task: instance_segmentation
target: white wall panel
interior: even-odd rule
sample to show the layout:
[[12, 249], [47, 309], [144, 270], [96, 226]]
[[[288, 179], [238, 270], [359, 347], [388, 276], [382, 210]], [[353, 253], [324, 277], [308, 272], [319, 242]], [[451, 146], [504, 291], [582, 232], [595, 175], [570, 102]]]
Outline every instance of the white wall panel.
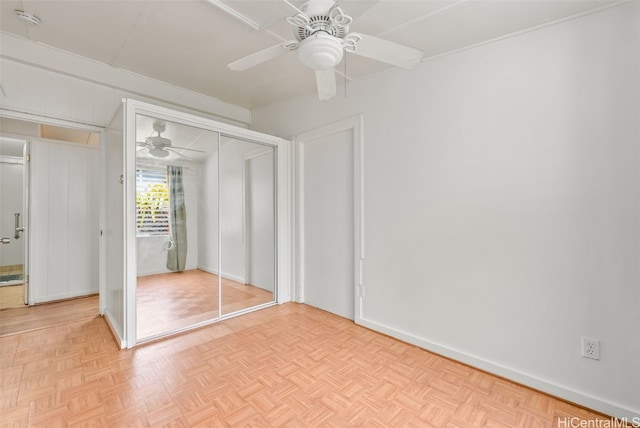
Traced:
[[105, 124], [112, 118], [114, 113], [120, 106], [123, 98], [129, 95], [122, 91], [105, 86], [94, 84], [93, 87], [93, 116], [92, 123], [101, 124]]
[[97, 210], [98, 194], [96, 190], [98, 150], [77, 145], [52, 143], [43, 141], [31, 141], [31, 254], [31, 285], [35, 301], [40, 302], [55, 300], [91, 294], [98, 292], [97, 252], [98, 220]]
[[30, 180], [30, 192], [29, 196], [30, 202], [30, 231], [29, 235], [30, 243], [29, 247], [30, 261], [31, 300], [36, 301], [39, 296], [47, 296], [48, 292], [49, 252], [49, 201], [48, 180], [50, 164], [49, 157], [49, 145], [42, 143], [31, 143]]
[[77, 80], [64, 75], [52, 73], [44, 73], [46, 81], [45, 80], [46, 92], [43, 94], [46, 105], [45, 114], [49, 116], [61, 118], [71, 118], [72, 86]]
[[221, 251], [221, 275], [239, 282], [245, 282], [246, 266], [246, 255], [244, 221], [244, 215], [243, 211], [244, 203], [243, 174], [244, 154], [260, 147], [259, 145], [236, 139], [224, 137], [219, 150], [220, 161], [219, 166], [219, 211]]
[[[207, 117], [222, 119], [228, 122], [246, 126], [251, 120], [251, 112], [247, 109], [223, 102], [217, 99], [186, 90], [135, 74], [58, 50], [4, 33], [0, 33], [0, 42], [3, 54], [0, 63], [3, 75], [1, 84], [7, 96], [2, 98], [2, 107], [7, 108], [17, 108], [21, 111], [36, 114], [55, 114], [56, 118], [85, 123], [90, 111], [94, 113], [88, 124], [106, 126], [110, 121], [122, 98], [132, 97], [179, 108], [183, 110], [192, 109]], [[85, 110], [74, 107], [79, 91], [87, 94], [91, 107]], [[12, 66], [19, 69], [19, 82], [4, 77], [5, 69], [11, 71]], [[87, 82], [93, 89], [93, 95], [87, 91]], [[56, 105], [58, 98], [63, 105]], [[19, 96], [18, 102], [11, 98]]]
[[4, 108], [11, 108], [15, 109], [19, 107], [20, 68], [21, 66], [19, 63], [2, 60], [0, 57], [1, 83], [4, 94], [0, 94], [1, 98], [0, 106]]
[[71, 86], [70, 90], [71, 108], [69, 116], [82, 123], [100, 123], [97, 118], [94, 112], [96, 102], [94, 94], [95, 92], [95, 84], [81, 80], [76, 79]]
[[[18, 108], [22, 111], [27, 111], [40, 114], [46, 113], [46, 71], [21, 64], [18, 65], [19, 79], [18, 88], [6, 88], [13, 92], [17, 91], [18, 95]], [[4, 89], [4, 81], [3, 86]]]
[[[68, 161], [70, 165], [68, 183], [69, 190], [68, 219], [68, 258], [69, 294], [84, 294], [87, 289], [96, 290], [97, 284], [96, 280], [98, 273], [97, 269], [98, 251], [97, 253], [98, 239], [97, 183], [98, 157], [96, 151], [89, 151], [85, 148], [69, 146], [69, 154]], [[87, 279], [93, 279], [91, 288], [86, 285]]]
[[245, 161], [245, 184], [246, 196], [245, 215], [247, 219], [247, 274], [246, 283], [271, 291], [275, 291], [275, 217], [275, 194], [274, 154], [272, 149], [265, 154]]
[[218, 152], [216, 151], [208, 158], [203, 162], [200, 187], [200, 201], [199, 226], [200, 234], [198, 254], [199, 256], [198, 267], [209, 272], [218, 272], [218, 162]]
[[[48, 216], [47, 246], [48, 250], [48, 267], [45, 278], [35, 281], [34, 286], [36, 293], [35, 297], [37, 302], [64, 298], [69, 285], [69, 236], [71, 232], [69, 228], [69, 199], [70, 195], [69, 182], [69, 170], [71, 166], [68, 159], [69, 147], [57, 145], [49, 145], [49, 155], [47, 160], [49, 164], [48, 173], [45, 182], [37, 181], [32, 181], [32, 189], [42, 188], [41, 192], [47, 192], [49, 203], [45, 211], [32, 213], [36, 221], [43, 216]], [[32, 152], [33, 157], [38, 156], [36, 143]], [[42, 279], [47, 286], [44, 291], [39, 285]], [[36, 245], [38, 245], [39, 236], [35, 236]]]

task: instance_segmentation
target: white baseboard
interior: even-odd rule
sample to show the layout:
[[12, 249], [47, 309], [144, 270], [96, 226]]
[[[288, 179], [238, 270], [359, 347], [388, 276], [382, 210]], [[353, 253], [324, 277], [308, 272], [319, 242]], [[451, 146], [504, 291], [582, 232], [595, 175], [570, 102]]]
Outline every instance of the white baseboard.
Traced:
[[120, 349], [125, 349], [126, 347], [126, 341], [120, 335], [114, 327], [112, 322], [111, 319], [111, 313], [107, 310], [106, 310], [103, 316], [107, 324], [107, 325], [111, 332], [116, 342]]
[[[240, 283], [245, 284], [245, 279], [242, 277], [222, 272], [221, 277], [223, 278], [232, 280]], [[219, 275], [218, 271], [215, 269], [204, 266], [199, 265], [197, 268], [204, 271], [212, 274]]]
[[640, 422], [640, 410], [635, 410], [608, 401], [602, 398], [589, 395], [554, 383], [548, 380], [541, 379], [513, 369], [474, 356], [451, 348], [384, 325], [364, 318], [356, 317], [356, 323], [373, 330], [390, 336], [432, 352], [482, 370], [505, 378], [551, 395], [586, 407], [613, 417]]
[[85, 290], [78, 292], [72, 293], [56, 294], [58, 295], [40, 296], [35, 298], [35, 303], [41, 303], [50, 302], [75, 298], [79, 297], [83, 297], [91, 295], [98, 294], [99, 290], [97, 288], [93, 290]]
[[[170, 270], [165, 268], [163, 268], [159, 270], [153, 270], [141, 271], [139, 270], [136, 272], [137, 276], [146, 276], [160, 274], [168, 273], [172, 273], [174, 272]], [[187, 266], [184, 271], [188, 270], [199, 269], [199, 267], [197, 266]]]

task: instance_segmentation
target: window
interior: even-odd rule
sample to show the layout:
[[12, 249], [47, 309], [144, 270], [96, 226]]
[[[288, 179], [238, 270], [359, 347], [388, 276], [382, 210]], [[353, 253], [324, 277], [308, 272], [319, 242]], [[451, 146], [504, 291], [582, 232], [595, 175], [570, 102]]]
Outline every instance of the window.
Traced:
[[137, 236], [164, 236], [168, 235], [170, 230], [169, 215], [169, 194], [166, 171], [161, 169], [138, 169], [136, 172], [136, 224]]

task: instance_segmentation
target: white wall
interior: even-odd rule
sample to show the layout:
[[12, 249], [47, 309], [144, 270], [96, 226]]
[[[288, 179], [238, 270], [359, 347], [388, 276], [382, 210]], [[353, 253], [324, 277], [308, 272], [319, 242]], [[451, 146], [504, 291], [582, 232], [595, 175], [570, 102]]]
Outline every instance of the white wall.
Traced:
[[203, 162], [202, 167], [200, 190], [200, 205], [199, 226], [200, 234], [198, 254], [198, 267], [206, 271], [217, 274], [218, 270], [218, 150]]
[[0, 32], [2, 83], [3, 90], [0, 94], [0, 113], [18, 118], [22, 112], [39, 115], [49, 118], [102, 126], [107, 126], [123, 98], [133, 98], [150, 101], [157, 105], [163, 105], [184, 111], [198, 111], [203, 116], [242, 126], [251, 122], [251, 114], [249, 110], [222, 101], [104, 64], [5, 33]]
[[[198, 163], [193, 162], [183, 166], [183, 181], [185, 196], [185, 205], [187, 216], [187, 256], [185, 266], [186, 270], [197, 268], [198, 264], [199, 234], [199, 223], [200, 210], [199, 203], [200, 167]], [[166, 244], [170, 236], [151, 236], [149, 237], [137, 237], [137, 270], [138, 276], [170, 272], [166, 267], [167, 257]]]
[[[221, 249], [222, 256], [220, 273], [223, 277], [244, 283], [246, 274], [246, 257], [243, 190], [243, 174], [244, 154], [265, 146], [223, 136], [219, 151], [213, 154], [202, 165], [200, 230], [201, 234], [198, 264], [200, 269], [218, 274], [218, 220], [220, 221]], [[258, 266], [259, 271], [273, 271], [274, 267]], [[269, 262], [265, 259], [257, 261], [261, 265]], [[271, 218], [271, 233], [273, 233], [273, 218]], [[270, 258], [273, 265], [274, 258], [272, 254]], [[273, 187], [273, 181], [266, 184]], [[273, 244], [270, 249], [273, 253]]]
[[219, 193], [220, 215], [221, 263], [221, 275], [242, 283], [245, 283], [245, 269], [246, 263], [244, 239], [243, 194], [243, 153], [259, 146], [239, 140], [224, 138], [221, 142], [219, 150], [220, 156], [220, 182]]
[[[640, 3], [632, 2], [601, 12], [432, 60], [411, 71], [399, 71], [349, 84], [346, 95], [325, 103], [309, 98], [291, 100], [253, 112], [254, 129], [287, 137], [360, 112], [364, 113], [365, 244], [363, 324], [502, 375], [616, 416], [640, 415], [640, 286], [640, 126]], [[580, 357], [581, 336], [601, 339], [602, 354], [599, 362]]]
[[247, 274], [246, 283], [273, 292], [275, 291], [275, 235], [274, 182], [275, 178], [274, 171], [274, 156], [273, 149], [267, 149], [267, 151], [255, 157], [245, 160], [245, 206], [247, 246]]
[[84, 145], [31, 141], [30, 192], [30, 292], [36, 303], [98, 293], [98, 238], [99, 234], [98, 215], [98, 150]]

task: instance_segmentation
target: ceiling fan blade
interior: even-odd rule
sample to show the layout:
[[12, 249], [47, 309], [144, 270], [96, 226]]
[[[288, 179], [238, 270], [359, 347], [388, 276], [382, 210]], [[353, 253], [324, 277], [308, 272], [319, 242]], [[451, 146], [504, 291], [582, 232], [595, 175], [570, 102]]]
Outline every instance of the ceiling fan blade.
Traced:
[[164, 150], [168, 151], [180, 157], [185, 159], [189, 159], [188, 157], [182, 154], [175, 150], [175, 147], [168, 147], [164, 149]]
[[237, 71], [243, 71], [268, 61], [288, 52], [289, 49], [282, 44], [279, 44], [254, 53], [243, 58], [237, 60], [227, 65], [229, 69]]
[[329, 69], [327, 70], [320, 70], [316, 71], [316, 78], [319, 100], [327, 100], [332, 98], [336, 93], [336, 84], [335, 69]]
[[359, 33], [351, 33], [345, 36], [345, 41], [353, 40], [352, 44], [348, 42], [345, 48], [348, 52], [397, 66], [403, 68], [412, 68], [421, 62], [423, 52], [417, 49], [372, 36]]
[[165, 147], [179, 150], [184, 150], [196, 152], [201, 153], [206, 153], [205, 151], [196, 149], [189, 148], [185, 147], [172, 146], [170, 147]]

